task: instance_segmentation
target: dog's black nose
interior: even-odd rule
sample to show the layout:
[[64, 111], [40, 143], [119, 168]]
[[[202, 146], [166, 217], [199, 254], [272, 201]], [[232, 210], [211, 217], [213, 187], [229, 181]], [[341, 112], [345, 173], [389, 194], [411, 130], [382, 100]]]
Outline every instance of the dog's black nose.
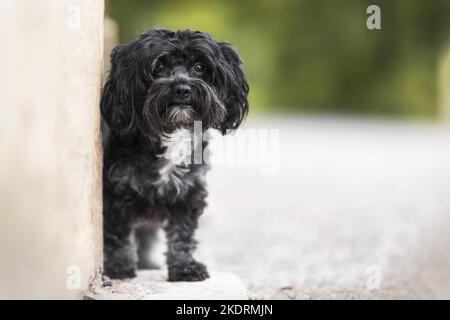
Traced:
[[184, 102], [188, 100], [190, 98], [191, 94], [191, 87], [187, 84], [176, 84], [174, 88], [174, 95], [177, 101], [178, 100], [180, 102]]

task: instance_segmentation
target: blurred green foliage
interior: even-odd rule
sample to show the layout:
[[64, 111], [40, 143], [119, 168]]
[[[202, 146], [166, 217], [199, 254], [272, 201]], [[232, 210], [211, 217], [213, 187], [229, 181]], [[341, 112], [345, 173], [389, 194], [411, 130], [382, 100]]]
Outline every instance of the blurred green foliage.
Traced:
[[[154, 26], [165, 27], [171, 29], [189, 29], [207, 31], [217, 39], [230, 42], [237, 48], [243, 57], [251, 88], [250, 99], [252, 110], [269, 110], [273, 111], [296, 110], [319, 112], [349, 112], [417, 116], [433, 116], [437, 114], [438, 62], [443, 50], [448, 43], [450, 31], [450, 0], [444, 0], [350, 0], [336, 1], [314, 0], [224, 0], [220, 1], [202, 0], [155, 1], [149, 0], [110, 0], [107, 4], [107, 13], [118, 22], [121, 42], [125, 42]], [[367, 30], [366, 25], [366, 7], [375, 3], [381, 7], [381, 30]]]

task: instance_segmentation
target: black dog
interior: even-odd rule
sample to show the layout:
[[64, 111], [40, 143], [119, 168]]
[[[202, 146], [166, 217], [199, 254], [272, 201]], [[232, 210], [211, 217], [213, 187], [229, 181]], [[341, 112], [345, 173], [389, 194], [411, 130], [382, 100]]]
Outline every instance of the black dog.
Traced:
[[[248, 111], [247, 97], [249, 90], [247, 82], [241, 67], [241, 61], [235, 50], [227, 43], [217, 42], [206, 33], [186, 30], [177, 32], [155, 29], [141, 35], [133, 42], [115, 47], [111, 55], [111, 71], [102, 92], [101, 109], [104, 121], [102, 130], [104, 141], [103, 195], [104, 199], [104, 273], [111, 278], [133, 278], [137, 267], [148, 268], [153, 265], [145, 257], [159, 226], [164, 226], [168, 242], [167, 261], [169, 281], [200, 281], [208, 277], [206, 267], [193, 259], [192, 255], [196, 245], [194, 234], [200, 216], [206, 205], [205, 198], [207, 194], [203, 177], [207, 168], [205, 163], [176, 163], [168, 152], [178, 143], [175, 138], [180, 132], [192, 130], [194, 121], [201, 121], [203, 131], [211, 128], [220, 130], [224, 134], [230, 129], [236, 129], [244, 119]], [[137, 255], [130, 237], [133, 232], [139, 246]], [[205, 142], [193, 146], [206, 148]], [[144, 222], [151, 223], [142, 228]]]

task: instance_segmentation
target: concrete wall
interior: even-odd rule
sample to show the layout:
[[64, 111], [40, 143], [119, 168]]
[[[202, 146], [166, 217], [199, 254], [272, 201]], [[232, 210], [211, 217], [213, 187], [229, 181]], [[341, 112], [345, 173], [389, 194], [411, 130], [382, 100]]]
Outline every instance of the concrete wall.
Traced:
[[99, 95], [101, 83], [103, 52], [103, 0], [1, 0], [0, 5], [0, 183], [0, 298], [79, 298], [101, 267], [101, 154], [99, 134]]

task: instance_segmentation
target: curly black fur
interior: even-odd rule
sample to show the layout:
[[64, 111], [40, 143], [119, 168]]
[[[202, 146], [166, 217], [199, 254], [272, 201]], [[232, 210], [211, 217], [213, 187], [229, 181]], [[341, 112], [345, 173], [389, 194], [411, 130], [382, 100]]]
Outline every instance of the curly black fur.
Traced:
[[[103, 194], [104, 198], [104, 273], [111, 278], [121, 278], [134, 277], [137, 266], [144, 268], [155, 267], [146, 258], [158, 227], [163, 226], [167, 236], [168, 248], [166, 256], [170, 281], [199, 281], [208, 277], [206, 267], [192, 258], [196, 245], [194, 235], [198, 220], [206, 205], [205, 200], [207, 193], [203, 178], [207, 168], [206, 164], [174, 164], [164, 155], [168, 148], [167, 139], [179, 129], [191, 129], [193, 121], [202, 121], [202, 129], [219, 129], [224, 135], [228, 129], [236, 129], [242, 122], [248, 111], [247, 95], [249, 90], [237, 52], [227, 43], [217, 42], [206, 33], [188, 30], [176, 32], [160, 29], [155, 29], [141, 35], [133, 42], [115, 47], [111, 55], [111, 71], [102, 91], [101, 110], [103, 118], [102, 129], [104, 144]], [[134, 232], [139, 247], [137, 252], [129, 236]], [[137, 227], [143, 223], [147, 223], [146, 227]]]

